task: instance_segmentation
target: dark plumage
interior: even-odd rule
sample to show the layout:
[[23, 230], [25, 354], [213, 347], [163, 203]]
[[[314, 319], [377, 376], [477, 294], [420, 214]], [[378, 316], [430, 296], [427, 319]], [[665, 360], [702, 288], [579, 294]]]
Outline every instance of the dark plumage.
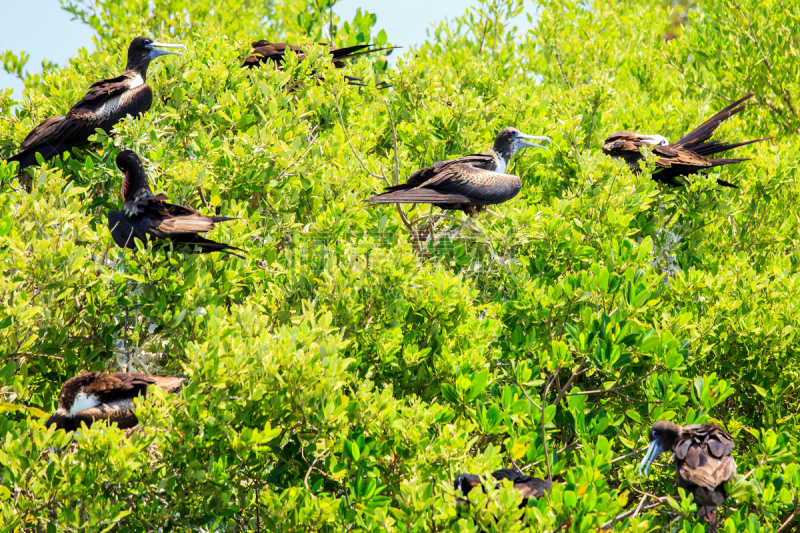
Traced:
[[695, 501], [700, 507], [699, 515], [709, 522], [710, 533], [717, 532], [718, 516], [717, 508], [724, 502], [726, 497], [725, 484], [735, 476], [737, 467], [732, 455], [732, 451], [735, 445], [730, 435], [714, 424], [708, 423], [680, 427], [667, 420], [654, 423], [650, 431], [650, 444], [639, 469], [646, 476], [650, 466], [662, 452], [672, 451], [676, 467], [677, 485], [694, 494]]
[[108, 213], [108, 226], [116, 245], [125, 248], [136, 249], [134, 238], [146, 242], [148, 238], [168, 239], [177, 244], [186, 244], [193, 247], [199, 247], [202, 253], [218, 251], [242, 257], [229, 251], [241, 249], [204, 238], [197, 234], [213, 230], [216, 223], [235, 219], [230, 217], [200, 215], [192, 208], [168, 203], [167, 195], [154, 195], [148, 183], [143, 166], [137, 155], [128, 149], [118, 155], [116, 159], [117, 166], [125, 175], [121, 191], [124, 203], [122, 212], [113, 210]]
[[183, 55], [163, 48], [185, 47], [181, 45], [171, 45], [158, 43], [146, 37], [136, 37], [129, 46], [126, 69], [117, 77], [96, 82], [91, 85], [88, 93], [63, 116], [50, 117], [33, 129], [21, 144], [19, 153], [10, 157], [8, 161], [19, 161], [20, 170], [36, 164], [35, 153], [40, 153], [45, 160], [87, 143], [89, 138], [98, 128], [108, 133], [122, 119], [129, 115], [137, 117], [148, 110], [152, 103], [153, 91], [146, 83], [147, 69], [152, 59], [167, 54]]
[[[288, 50], [297, 54], [299, 60], [303, 60], [307, 55], [301, 47], [284, 43], [271, 43], [265, 40], [260, 40], [252, 43], [252, 54], [246, 58], [242, 66], [246, 68], [253, 68], [267, 62], [272, 62], [281, 70]], [[389, 51], [398, 47], [376, 47], [370, 44], [361, 44], [343, 48], [339, 48], [333, 45], [329, 45], [329, 50], [334, 66], [339, 69], [345, 66], [345, 61], [362, 55], [380, 51]], [[350, 85], [365, 85], [361, 79], [350, 76], [345, 76]], [[389, 85], [379, 84], [377, 88], [383, 88]], [[327, 47], [327, 43], [317, 43]]]
[[370, 203], [429, 203], [445, 209], [454, 210], [462, 210], [470, 214], [479, 211], [489, 205], [498, 204], [514, 198], [521, 189], [522, 183], [519, 177], [504, 173], [513, 155], [521, 148], [534, 147], [545, 148], [542, 146], [528, 142], [524, 139], [551, 140], [547, 137], [540, 137], [527, 135], [512, 127], [507, 127], [499, 132], [492, 149], [481, 154], [466, 155], [452, 160], [435, 163], [431, 166], [418, 170], [411, 174], [405, 183], [395, 186], [386, 187], [384, 192], [363, 201]]
[[[552, 482], [525, 475], [510, 469], [501, 469], [492, 473], [492, 477], [498, 481], [505, 479], [511, 481], [515, 489], [522, 495], [523, 499], [522, 506], [527, 505], [528, 498], [533, 498], [537, 499], [542, 497], [552, 488]], [[479, 476], [471, 474], [459, 474], [454, 482], [455, 489], [461, 491], [465, 498], [474, 487], [482, 486], [484, 479]]]
[[[603, 152], [613, 158], [621, 158], [629, 165], [633, 172], [640, 173], [640, 161], [644, 158], [638, 149], [643, 146], [651, 146], [655, 155], [659, 156], [656, 166], [658, 170], [653, 176], [654, 180], [679, 188], [683, 183], [676, 180], [677, 176], [688, 176], [701, 170], [746, 161], [750, 159], [711, 159], [712, 155], [746, 145], [770, 139], [772, 137], [733, 143], [729, 143], [717, 140], [710, 140], [714, 132], [722, 122], [745, 109], [744, 102], [754, 96], [750, 94], [731, 104], [676, 142], [671, 144], [662, 135], [646, 135], [625, 131], [613, 133], [604, 141]], [[719, 185], [736, 188], [736, 186], [718, 178]]]
[[138, 425], [138, 420], [133, 411], [133, 401], [135, 397], [146, 395], [148, 386], [158, 386], [170, 393], [178, 393], [189, 380], [178, 376], [151, 376], [136, 372], [107, 374], [100, 372], [85, 372], [70, 379], [63, 385], [57, 411], [46, 421], [46, 426], [55, 425], [58, 430], [73, 431], [79, 429], [82, 421], [89, 427], [94, 421], [105, 420], [117, 423], [120, 429], [128, 429]]

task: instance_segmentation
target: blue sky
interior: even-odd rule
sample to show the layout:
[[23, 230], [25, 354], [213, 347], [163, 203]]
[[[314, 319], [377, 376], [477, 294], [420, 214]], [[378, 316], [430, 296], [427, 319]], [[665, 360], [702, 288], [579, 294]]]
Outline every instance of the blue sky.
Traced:
[[[0, 51], [10, 49], [17, 53], [24, 50], [31, 56], [26, 69], [31, 72], [40, 72], [42, 60], [46, 59], [62, 66], [82, 48], [93, 49], [92, 32], [90, 28], [76, 21], [70, 21], [71, 15], [61, 9], [57, 0], [0, 0], [0, 9], [5, 23], [0, 34]], [[476, 0], [404, 0], [390, 2], [386, 0], [342, 0], [333, 6], [337, 14], [345, 20], [352, 20], [358, 7], [377, 14], [377, 27], [385, 29], [390, 42], [407, 47], [425, 42], [426, 31], [445, 19], [462, 15], [470, 5], [478, 4]], [[13, 88], [15, 100], [21, 98], [22, 83], [16, 78], [7, 74], [0, 68], [0, 88]], [[528, 25], [523, 18], [517, 25]], [[35, 25], [28, 23], [33, 19], [37, 20]]]

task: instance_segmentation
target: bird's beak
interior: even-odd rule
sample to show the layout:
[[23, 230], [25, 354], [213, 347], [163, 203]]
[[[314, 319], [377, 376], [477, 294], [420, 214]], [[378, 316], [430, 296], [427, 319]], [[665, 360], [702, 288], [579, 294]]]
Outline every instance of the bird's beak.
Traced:
[[[642, 461], [638, 470], [638, 473], [646, 477], [650, 466], [655, 460], [664, 450], [659, 444], [657, 440], [652, 440]], [[641, 471], [644, 469], [644, 472]]]
[[546, 149], [548, 149], [544, 146], [525, 141], [524, 139], [528, 139], [552, 142], [550, 138], [546, 136], [536, 136], [528, 135], [523, 133], [519, 133], [517, 137], [520, 148], [532, 147], [536, 147]]
[[186, 46], [179, 44], [167, 44], [163, 43], [153, 42], [146, 46], [151, 50], [150, 55], [151, 59], [154, 59], [160, 56], [167, 55], [178, 55], [184, 58], [184, 56], [181, 52], [166, 50], [172, 48], [182, 48], [186, 51]]

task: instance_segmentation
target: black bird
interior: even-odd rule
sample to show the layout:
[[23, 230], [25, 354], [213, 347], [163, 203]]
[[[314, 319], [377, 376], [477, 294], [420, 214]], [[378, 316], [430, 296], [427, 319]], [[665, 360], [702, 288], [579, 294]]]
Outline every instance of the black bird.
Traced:
[[[307, 55], [301, 47], [284, 43], [271, 43], [265, 40], [260, 40], [252, 43], [252, 54], [246, 58], [242, 67], [247, 68], [253, 68], [269, 61], [273, 62], [281, 70], [288, 50], [297, 54], [299, 60], [303, 60]], [[329, 52], [334, 65], [338, 70], [345, 66], [345, 61], [363, 55], [380, 51], [389, 51], [398, 47], [376, 47], [371, 44], [363, 44], [342, 48], [324, 43], [317, 43], [323, 46], [329, 46]], [[364, 85], [361, 79], [350, 76], [345, 76], [350, 85]], [[385, 88], [382, 84], [378, 88]]]
[[215, 223], [234, 220], [230, 217], [200, 215], [192, 208], [168, 203], [168, 198], [165, 194], [154, 195], [148, 183], [144, 169], [138, 156], [130, 150], [121, 151], [116, 160], [117, 167], [125, 174], [121, 191], [124, 202], [122, 212], [113, 210], [108, 213], [108, 227], [116, 244], [123, 248], [136, 249], [134, 238], [146, 243], [148, 238], [168, 239], [177, 244], [186, 244], [193, 247], [199, 247], [202, 253], [217, 251], [243, 257], [228, 251], [241, 249], [204, 238], [197, 234], [209, 231], [215, 228]]
[[[676, 176], [688, 176], [704, 169], [748, 161], [746, 158], [732, 159], [712, 159], [712, 155], [746, 145], [770, 139], [771, 137], [733, 143], [710, 139], [722, 122], [745, 109], [743, 103], [755, 95], [749, 94], [728, 106], [679, 140], [672, 144], [662, 135], [647, 135], [624, 131], [613, 133], [606, 138], [602, 151], [613, 158], [622, 158], [636, 174], [640, 171], [640, 161], [644, 159], [638, 148], [651, 145], [655, 155], [659, 156], [656, 166], [659, 170], [652, 176], [655, 181], [677, 187], [684, 185], [676, 180]], [[728, 187], [739, 188], [723, 179], [717, 179], [718, 184]]]
[[409, 176], [406, 183], [385, 188], [385, 192], [364, 200], [365, 202], [382, 204], [393, 203], [429, 203], [447, 210], [463, 210], [469, 215], [483, 210], [485, 206], [502, 203], [515, 197], [521, 189], [522, 183], [519, 177], [505, 174], [510, 160], [519, 149], [530, 147], [546, 148], [524, 140], [529, 139], [550, 141], [549, 137], [527, 135], [512, 127], [506, 127], [499, 132], [492, 149], [483, 153], [462, 156], [452, 160], [438, 162], [428, 167], [416, 171]]
[[639, 468], [639, 473], [646, 476], [650, 466], [660, 454], [666, 451], [672, 451], [676, 467], [677, 485], [693, 493], [695, 502], [700, 506], [699, 515], [709, 522], [709, 532], [713, 533], [717, 532], [718, 516], [718, 508], [726, 498], [725, 484], [735, 476], [737, 467], [731, 454], [735, 444], [730, 435], [714, 424], [710, 423], [691, 425], [681, 427], [669, 421], [655, 422], [650, 431], [650, 444]]
[[[498, 481], [505, 479], [511, 481], [515, 490], [517, 490], [523, 497], [522, 507], [526, 506], [528, 498], [533, 498], [537, 499], [543, 497], [545, 493], [549, 492], [552, 486], [552, 482], [525, 475], [510, 469], [501, 469], [492, 473], [493, 478]], [[480, 476], [469, 474], [459, 474], [453, 483], [456, 490], [460, 490], [466, 497], [474, 487], [482, 486], [483, 480]]]
[[150, 86], [146, 84], [147, 69], [152, 59], [167, 54], [184, 55], [178, 52], [166, 50], [170, 48], [186, 47], [179, 44], [165, 44], [156, 42], [149, 38], [141, 36], [134, 39], [129, 46], [126, 69], [118, 77], [102, 80], [92, 84], [88, 93], [63, 116], [50, 117], [33, 129], [21, 144], [19, 153], [10, 157], [8, 161], [19, 161], [20, 170], [36, 164], [35, 154], [40, 153], [45, 160], [88, 142], [88, 138], [99, 128], [107, 133], [122, 119], [129, 115], [137, 117], [148, 110], [152, 104], [153, 92]]
[[66, 431], [74, 431], [80, 428], [82, 421], [89, 427], [94, 421], [105, 420], [117, 423], [120, 429], [128, 429], [138, 425], [138, 420], [133, 411], [133, 401], [135, 397], [146, 395], [149, 386], [158, 386], [170, 393], [178, 393], [189, 380], [179, 376], [151, 376], [136, 372], [107, 374], [100, 372], [84, 372], [79, 375], [71, 378], [63, 385], [57, 410], [44, 424], [48, 427], [53, 425]]

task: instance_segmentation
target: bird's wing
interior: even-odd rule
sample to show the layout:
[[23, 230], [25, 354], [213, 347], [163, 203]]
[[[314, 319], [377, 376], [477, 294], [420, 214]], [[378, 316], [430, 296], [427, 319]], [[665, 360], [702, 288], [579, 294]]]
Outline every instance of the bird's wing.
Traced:
[[656, 162], [656, 168], [671, 168], [674, 166], [681, 166], [701, 168], [711, 167], [712, 163], [709, 159], [693, 151], [678, 145], [670, 145], [668, 146], [655, 146], [653, 152], [660, 157]]
[[64, 144], [78, 142], [85, 142], [85, 136], [86, 125], [82, 123], [71, 120], [66, 116], [54, 116], [47, 119], [35, 127], [26, 137], [20, 146], [20, 153], [39, 146], [51, 144]]
[[718, 487], [733, 478], [736, 472], [736, 464], [731, 454], [735, 444], [730, 436], [714, 424], [698, 424], [684, 427], [681, 436], [675, 444], [673, 448], [677, 464], [678, 475], [685, 484], [696, 485], [713, 491]]
[[740, 99], [734, 102], [716, 114], [699, 126], [674, 143], [672, 145], [679, 145], [691, 149], [709, 140], [715, 131], [723, 121], [740, 112], [747, 106], [741, 105], [755, 95], [751, 93]]
[[171, 216], [165, 218], [150, 226], [149, 231], [152, 235], [162, 238], [169, 238], [176, 235], [191, 233], [199, 233], [211, 231], [215, 227], [213, 217], [194, 213], [189, 215]]
[[420, 189], [434, 189], [446, 193], [462, 195], [489, 204], [499, 203], [509, 200], [518, 194], [521, 189], [521, 181], [519, 177], [486, 170], [466, 164], [459, 163], [449, 165], [435, 176], [419, 186]]
[[158, 386], [170, 393], [175, 393], [180, 392], [185, 384], [188, 384], [189, 381], [185, 378], [178, 376], [151, 376], [157, 386]]
[[437, 162], [430, 166], [417, 170], [410, 175], [405, 183], [395, 186], [386, 187], [384, 191], [389, 192], [399, 190], [405, 190], [421, 186], [434, 178], [438, 175], [448, 171], [453, 165], [467, 165], [479, 169], [487, 169], [494, 168], [496, 162], [492, 156], [486, 153], [481, 154], [472, 154], [459, 157], [455, 159]]
[[82, 98], [79, 102], [72, 106], [72, 109], [81, 108], [90, 105], [94, 106], [121, 94], [128, 90], [131, 79], [128, 75], [123, 74], [114, 78], [104, 79], [91, 84], [89, 90]]

